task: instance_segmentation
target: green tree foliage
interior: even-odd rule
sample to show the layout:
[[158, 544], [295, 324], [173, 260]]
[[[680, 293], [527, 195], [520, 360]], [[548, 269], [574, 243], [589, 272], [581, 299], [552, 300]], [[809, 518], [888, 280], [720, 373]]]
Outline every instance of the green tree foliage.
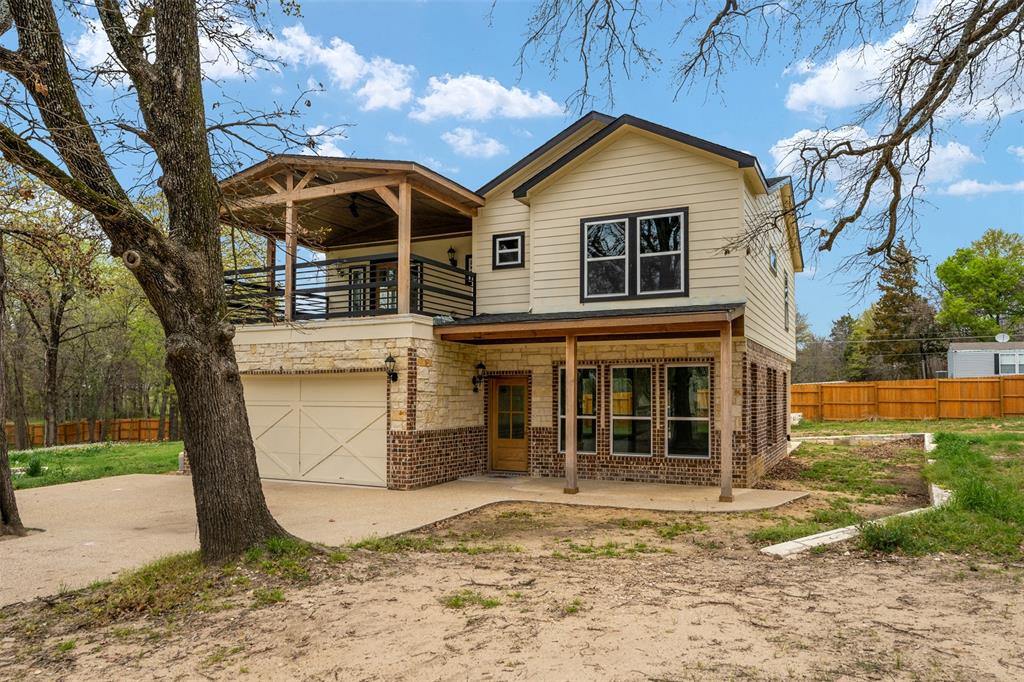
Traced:
[[959, 249], [936, 268], [936, 274], [943, 289], [939, 320], [963, 335], [989, 337], [1001, 332], [1016, 334], [1024, 332], [1024, 235], [991, 228], [968, 247]]
[[927, 374], [927, 342], [935, 333], [934, 312], [928, 301], [918, 292], [917, 261], [901, 238], [894, 247], [892, 256], [883, 267], [878, 284], [880, 297], [873, 307], [872, 317], [873, 329], [873, 341], [865, 353], [874, 357], [874, 364], [888, 378], [925, 378]]

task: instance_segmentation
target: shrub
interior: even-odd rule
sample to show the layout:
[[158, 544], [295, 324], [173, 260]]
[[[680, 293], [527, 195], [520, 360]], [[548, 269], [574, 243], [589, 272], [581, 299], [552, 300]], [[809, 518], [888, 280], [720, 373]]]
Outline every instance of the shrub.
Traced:
[[863, 547], [872, 551], [888, 553], [899, 551], [909, 552], [913, 550], [913, 534], [907, 524], [901, 519], [894, 519], [889, 521], [868, 523], [862, 524], [860, 531], [861, 542]]
[[30, 459], [26, 469], [26, 476], [33, 477], [40, 477], [43, 473], [43, 462], [37, 457]]

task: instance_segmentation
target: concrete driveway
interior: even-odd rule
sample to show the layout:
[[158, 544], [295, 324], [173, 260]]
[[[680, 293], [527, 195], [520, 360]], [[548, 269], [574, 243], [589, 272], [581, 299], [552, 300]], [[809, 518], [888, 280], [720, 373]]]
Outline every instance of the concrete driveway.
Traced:
[[[124, 569], [134, 568], [165, 555], [199, 548], [190, 477], [171, 475], [138, 474], [19, 491], [17, 495], [23, 520], [31, 527], [45, 529], [28, 537], [0, 541], [0, 606], [110, 579]], [[612, 482], [581, 481], [579, 495], [563, 495], [561, 479], [513, 478], [481, 476], [414, 491], [392, 491], [376, 488], [264, 481], [264, 490], [271, 510], [286, 529], [299, 537], [335, 546], [373, 535], [387, 535], [410, 530], [496, 501], [521, 500], [675, 511], [747, 511], [778, 506], [805, 495], [794, 491], [736, 489], [734, 503], [718, 503], [716, 488]]]

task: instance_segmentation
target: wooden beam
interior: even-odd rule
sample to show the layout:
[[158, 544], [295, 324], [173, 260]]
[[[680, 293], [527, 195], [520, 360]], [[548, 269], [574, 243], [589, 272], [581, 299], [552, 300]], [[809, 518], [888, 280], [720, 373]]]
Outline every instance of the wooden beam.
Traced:
[[[295, 297], [294, 293], [295, 283], [295, 268], [297, 256], [297, 231], [295, 206], [291, 200], [285, 204], [285, 284], [284, 289], [285, 301], [284, 308], [286, 321], [291, 322], [294, 318], [294, 312]], [[287, 180], [289, 194], [293, 187], [294, 177], [289, 173]]]
[[399, 314], [410, 313], [411, 263], [411, 214], [412, 190], [407, 180], [403, 179], [399, 186], [398, 207], [398, 253], [397, 274], [398, 296], [397, 305]]
[[397, 214], [400, 212], [399, 201], [395, 194], [387, 187], [375, 187], [374, 190], [387, 205]]
[[718, 386], [719, 402], [720, 456], [721, 489], [720, 494], [720, 502], [732, 502], [734, 498], [732, 489], [733, 449], [732, 445], [734, 425], [733, 420], [733, 360], [731, 323], [724, 323], [721, 328], [720, 335]]
[[474, 207], [467, 206], [443, 194], [432, 189], [421, 182], [415, 182], [413, 186], [415, 190], [436, 201], [457, 211], [463, 215], [470, 217], [475, 217], [478, 210]]
[[298, 191], [304, 189], [308, 184], [316, 175], [316, 170], [308, 170], [296, 185], [294, 189]]
[[268, 185], [274, 192], [279, 193], [285, 193], [287, 190], [271, 176], [263, 178], [264, 183]]
[[577, 467], [577, 445], [576, 441], [577, 429], [577, 398], [576, 394], [577, 384], [576, 380], [577, 370], [577, 346], [576, 337], [570, 334], [565, 336], [565, 401], [566, 421], [564, 430], [565, 436], [565, 471], [566, 481], [563, 493], [574, 494], [578, 493]]
[[236, 210], [291, 203], [295, 204], [312, 200], [344, 195], [372, 190], [378, 187], [399, 184], [407, 177], [403, 174], [386, 174], [296, 190], [293, 185], [295, 179], [289, 175], [289, 187], [288, 192], [243, 198], [235, 200], [227, 199], [229, 206]]

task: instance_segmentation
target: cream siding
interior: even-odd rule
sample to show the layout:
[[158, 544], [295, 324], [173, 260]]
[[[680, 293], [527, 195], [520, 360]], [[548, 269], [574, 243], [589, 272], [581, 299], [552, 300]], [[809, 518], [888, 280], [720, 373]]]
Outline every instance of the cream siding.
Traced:
[[[744, 296], [747, 301], [744, 326], [746, 336], [791, 360], [795, 360], [795, 292], [794, 265], [791, 258], [789, 241], [783, 226], [750, 243], [750, 253], [744, 257]], [[754, 197], [744, 186], [743, 191], [744, 211], [748, 220], [756, 225], [764, 215], [780, 211], [781, 192]], [[790, 292], [789, 327], [787, 332], [784, 313], [784, 285], [788, 279]], [[769, 249], [775, 247], [778, 258], [778, 273], [772, 274], [769, 263]]]
[[[531, 195], [533, 272], [532, 299], [534, 313], [592, 309], [618, 309], [731, 302], [743, 300], [740, 257], [736, 254], [726, 255], [724, 249], [739, 232], [742, 208], [736, 193], [741, 171], [727, 163], [690, 152], [678, 145], [628, 131], [609, 140], [605, 145]], [[689, 296], [580, 303], [580, 219], [682, 207], [689, 208]]]
[[[601, 129], [603, 125], [596, 122], [585, 127], [509, 178], [486, 195], [486, 204], [479, 211], [473, 222], [473, 238], [474, 270], [477, 274], [477, 297], [478, 311], [482, 313], [525, 312], [530, 311], [530, 276], [533, 260], [536, 254], [530, 232], [531, 208], [512, 197], [513, 189], [539, 170]], [[491, 270], [493, 238], [495, 234], [521, 232], [526, 232], [525, 268]]]

